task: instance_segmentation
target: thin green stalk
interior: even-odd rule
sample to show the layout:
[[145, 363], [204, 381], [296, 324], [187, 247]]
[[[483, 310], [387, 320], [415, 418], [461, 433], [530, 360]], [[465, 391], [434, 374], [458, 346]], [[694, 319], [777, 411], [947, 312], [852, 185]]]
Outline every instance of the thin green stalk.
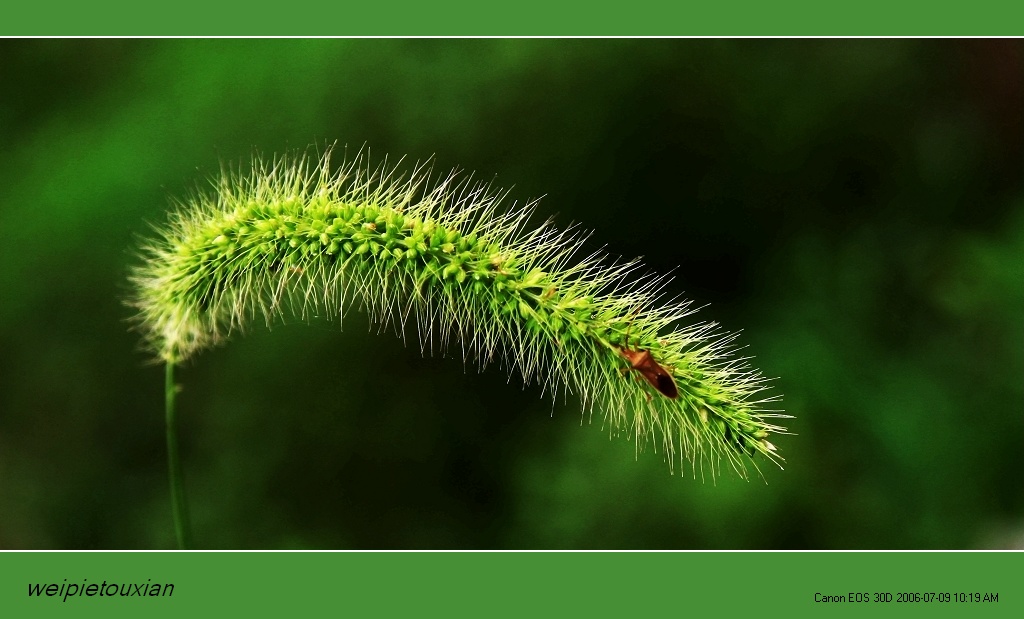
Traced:
[[173, 515], [177, 540], [179, 549], [185, 550], [191, 547], [191, 538], [187, 507], [184, 492], [182, 471], [179, 456], [175, 402], [177, 388], [174, 379], [174, 364], [173, 360], [166, 361], [165, 382], [166, 432], [170, 484]]

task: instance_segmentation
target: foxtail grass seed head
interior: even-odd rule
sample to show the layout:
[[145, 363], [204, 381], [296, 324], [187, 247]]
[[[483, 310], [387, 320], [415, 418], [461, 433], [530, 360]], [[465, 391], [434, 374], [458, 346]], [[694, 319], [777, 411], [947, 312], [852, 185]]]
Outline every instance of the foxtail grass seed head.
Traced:
[[250, 169], [225, 170], [209, 190], [199, 191], [180, 204], [141, 251], [142, 262], [133, 269], [131, 303], [147, 348], [168, 363], [180, 362], [223, 342], [255, 321], [270, 323], [284, 316], [339, 315], [355, 304], [381, 325], [415, 326], [423, 349], [456, 341], [482, 368], [497, 359], [530, 382], [535, 379], [551, 394], [572, 393], [580, 399], [584, 414], [602, 413], [611, 433], [634, 437], [638, 451], [653, 440], [673, 470], [678, 460], [689, 461], [693, 473], [718, 475], [723, 458], [742, 477], [758, 453], [777, 464], [782, 460], [767, 435], [786, 431], [771, 421], [786, 416], [764, 407], [778, 398], [765, 396], [765, 379], [734, 352], [734, 335], [720, 333], [714, 323], [681, 324], [693, 311], [689, 302], [664, 300], [665, 277], [638, 276], [640, 261], [614, 262], [599, 254], [576, 258], [585, 237], [575, 230], [559, 231], [549, 222], [531, 229], [527, 223], [537, 204], [500, 208], [504, 194], [453, 174], [432, 180], [429, 170], [421, 165], [405, 178], [387, 164], [372, 168], [361, 154], [332, 172], [329, 149], [325, 154], [254, 158]]

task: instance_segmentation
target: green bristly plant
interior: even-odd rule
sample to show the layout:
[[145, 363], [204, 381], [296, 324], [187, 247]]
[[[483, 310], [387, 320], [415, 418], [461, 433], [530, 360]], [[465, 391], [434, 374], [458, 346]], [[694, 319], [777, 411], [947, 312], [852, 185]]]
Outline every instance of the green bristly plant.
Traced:
[[527, 224], [536, 204], [500, 209], [503, 194], [452, 174], [432, 181], [428, 168], [419, 165], [408, 177], [399, 176], [394, 166], [371, 167], [360, 155], [332, 172], [329, 149], [322, 155], [299, 154], [267, 159], [255, 157], [249, 170], [224, 170], [210, 190], [200, 190], [176, 207], [169, 220], [143, 248], [141, 263], [132, 270], [132, 305], [147, 347], [166, 364], [166, 417], [173, 510], [179, 547], [187, 547], [189, 534], [176, 437], [174, 367], [258, 320], [269, 324], [282, 317], [340, 316], [355, 303], [376, 322], [404, 326], [413, 320], [421, 339], [446, 345], [457, 339], [482, 368], [497, 359], [530, 382], [535, 378], [550, 393], [568, 392], [578, 397], [585, 415], [601, 413], [611, 433], [633, 436], [639, 450], [652, 441], [673, 470], [679, 461], [687, 460], [693, 473], [718, 475], [723, 459], [742, 477], [759, 454], [777, 464], [782, 460], [768, 436], [786, 430], [771, 422], [786, 415], [764, 408], [777, 398], [764, 396], [766, 380], [735, 353], [732, 335], [720, 333], [714, 323], [681, 324], [694, 311], [686, 301], [664, 300], [665, 278], [637, 275], [639, 260], [616, 263], [599, 254], [574, 258], [585, 238], [573, 230], [559, 232], [549, 222], [531, 229]]

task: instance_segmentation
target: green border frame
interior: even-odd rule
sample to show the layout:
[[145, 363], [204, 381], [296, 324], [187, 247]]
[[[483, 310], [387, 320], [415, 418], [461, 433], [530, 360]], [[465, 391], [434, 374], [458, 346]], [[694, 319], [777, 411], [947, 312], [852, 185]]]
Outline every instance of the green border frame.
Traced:
[[[252, 612], [261, 616], [279, 613], [384, 616], [443, 613], [447, 616], [621, 615], [647, 611], [718, 616], [779, 612], [791, 616], [862, 616], [865, 610], [893, 616], [1024, 616], [1024, 552], [665, 552], [643, 553], [539, 552], [483, 553], [265, 552], [0, 552], [0, 606], [11, 616], [180, 617], [183, 612]], [[602, 11], [593, 4], [526, 1], [497, 6], [468, 2], [377, 4], [325, 3], [284, 14], [259, 11], [253, 5], [183, 2], [141, 9], [137, 3], [47, 3], [10, 6], [0, 27], [1, 36], [1020, 36], [1024, 30], [1024, 4], [981, 0], [955, 8], [939, 8], [935, 3], [878, 1], [827, 3], [819, 1], [686, 3], [636, 2]], [[27, 596], [30, 583], [64, 582], [172, 582], [175, 594], [168, 598], [40, 598]], [[868, 602], [815, 603], [815, 593], [838, 596], [867, 593]], [[875, 601], [875, 593], [891, 594], [893, 601]], [[983, 602], [985, 594], [998, 594], [998, 602]], [[942, 594], [956, 597], [945, 603]]]
[[[403, 616], [485, 617], [490, 616], [629, 616], [650, 611], [693, 616], [744, 616], [783, 613], [787, 616], [851, 616], [855, 615], [993, 617], [1023, 616], [1024, 554], [1013, 552], [789, 552], [276, 552], [111, 552], [107, 553], [28, 552], [0, 554], [0, 603], [9, 616], [180, 617], [183, 612], [195, 611], [206, 617], [216, 612], [277, 616]], [[170, 597], [29, 597], [30, 583], [64, 583], [74, 583], [174, 583]], [[835, 602], [816, 601], [816, 594], [845, 598]]]
[[428, 3], [404, 1], [381, 3], [322, 2], [261, 7], [250, 3], [185, 1], [152, 5], [107, 0], [91, 3], [60, 1], [45, 3], [17, 3], [5, 9], [0, 36], [748, 36], [1011, 36], [1024, 34], [1024, 5], [1003, 0], [984, 0], [948, 5], [920, 0], [872, 0], [828, 2], [817, 0], [686, 2], [651, 0], [603, 5], [579, 0], [557, 3], [541, 0], [527, 0], [497, 4], [463, 0]]

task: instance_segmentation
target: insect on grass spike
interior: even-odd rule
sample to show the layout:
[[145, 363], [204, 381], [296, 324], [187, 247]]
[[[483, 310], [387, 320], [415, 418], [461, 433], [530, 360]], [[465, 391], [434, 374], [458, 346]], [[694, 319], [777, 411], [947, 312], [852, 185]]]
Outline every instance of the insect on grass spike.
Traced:
[[[630, 363], [630, 367], [624, 370], [636, 370], [653, 388], [666, 397], [673, 399], [678, 398], [678, 389], [670, 373], [656, 361], [649, 350], [629, 349], [629, 332], [633, 324], [631, 322], [626, 331], [623, 346], [619, 348], [619, 353]], [[664, 345], [665, 341], [660, 342]]]
[[678, 390], [673, 378], [654, 358], [648, 350], [630, 350], [627, 345], [619, 350], [620, 354], [628, 360], [631, 366], [629, 369], [637, 371], [649, 384], [664, 396], [671, 399], [678, 399]]
[[484, 367], [494, 358], [528, 382], [540, 382], [544, 394], [573, 393], [585, 412], [599, 411], [614, 434], [633, 435], [638, 450], [651, 445], [660, 450], [672, 470], [687, 460], [694, 474], [706, 458], [714, 471], [723, 458], [743, 477], [755, 457], [781, 463], [776, 447], [765, 437], [785, 432], [763, 376], [734, 354], [733, 337], [706, 323], [689, 324], [690, 303], [664, 299], [665, 278], [636, 276], [640, 261], [614, 262], [599, 253], [576, 259], [585, 237], [575, 229], [560, 231], [549, 222], [531, 228], [528, 221], [536, 206], [502, 208], [503, 193], [452, 174], [432, 179], [428, 165], [419, 165], [404, 177], [396, 166], [371, 166], [363, 153], [333, 169], [329, 147], [323, 155], [294, 154], [270, 158], [255, 157], [246, 170], [224, 170], [209, 189], [195, 191], [141, 249], [141, 259], [132, 272], [130, 305], [136, 309], [136, 326], [151, 352], [168, 362], [182, 362], [252, 327], [253, 320], [269, 324], [287, 317], [341, 316], [354, 303], [380, 325], [415, 326], [424, 349], [459, 342], [463, 352]]

